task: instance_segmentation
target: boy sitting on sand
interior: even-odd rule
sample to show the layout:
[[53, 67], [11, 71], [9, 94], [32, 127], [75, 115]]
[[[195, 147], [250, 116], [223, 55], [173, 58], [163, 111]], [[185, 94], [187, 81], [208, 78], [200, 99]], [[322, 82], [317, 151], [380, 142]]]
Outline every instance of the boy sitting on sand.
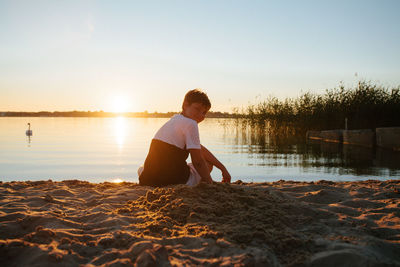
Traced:
[[[165, 186], [175, 184], [186, 184], [192, 186], [196, 185], [201, 182], [212, 183], [212, 179], [210, 173], [214, 166], [221, 170], [222, 174], [222, 182], [230, 183], [231, 177], [224, 165], [208, 150], [200, 144], [198, 125], [205, 117], [211, 106], [210, 100], [206, 94], [199, 90], [195, 89], [189, 91], [185, 96], [182, 106], [182, 112], [175, 115], [159, 129], [152, 140], [148, 154], [143, 167], [140, 167], [138, 171], [140, 185], [155, 186]], [[187, 164], [186, 160], [190, 152], [192, 163]]]

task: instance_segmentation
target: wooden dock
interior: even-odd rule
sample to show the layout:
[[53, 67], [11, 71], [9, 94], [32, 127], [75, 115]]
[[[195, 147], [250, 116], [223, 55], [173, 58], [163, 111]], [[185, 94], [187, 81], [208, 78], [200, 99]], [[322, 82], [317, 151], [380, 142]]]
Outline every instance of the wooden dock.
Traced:
[[321, 131], [307, 131], [306, 138], [310, 140], [319, 140], [325, 142], [337, 143], [341, 143], [347, 145], [354, 145], [372, 148], [376, 146], [396, 151], [400, 151], [400, 127], [389, 127], [385, 128], [378, 128], [375, 130], [368, 129], [350, 130], [345, 130], [341, 129]]

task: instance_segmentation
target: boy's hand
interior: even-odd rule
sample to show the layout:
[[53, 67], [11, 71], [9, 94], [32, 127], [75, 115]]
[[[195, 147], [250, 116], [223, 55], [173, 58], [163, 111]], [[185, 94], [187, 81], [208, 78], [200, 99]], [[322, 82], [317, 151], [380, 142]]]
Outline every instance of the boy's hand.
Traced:
[[222, 177], [223, 175], [222, 180], [222, 182], [225, 183], [230, 183], [231, 181], [231, 176], [227, 170], [225, 169], [223, 170], [222, 171]]

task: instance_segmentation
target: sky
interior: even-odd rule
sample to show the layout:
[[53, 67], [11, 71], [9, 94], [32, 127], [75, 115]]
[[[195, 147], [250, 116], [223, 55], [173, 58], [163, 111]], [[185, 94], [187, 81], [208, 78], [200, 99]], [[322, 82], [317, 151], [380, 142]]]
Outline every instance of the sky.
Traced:
[[242, 108], [272, 95], [282, 99], [286, 97], [297, 97], [303, 92], [323, 93], [327, 89], [335, 88], [341, 83], [351, 87], [359, 80], [365, 80], [389, 87], [400, 86], [400, 1], [377, 0], [343, 1], [237, 1], [233, 0], [138, 1], [59, 1], [8, 1], [0, 0], [0, 111], [60, 111], [81, 110], [128, 111], [132, 112], [143, 111], [156, 112], [179, 111], [185, 93], [192, 88], [202, 88], [208, 95], [212, 104], [212, 111], [231, 112], [234, 107]]

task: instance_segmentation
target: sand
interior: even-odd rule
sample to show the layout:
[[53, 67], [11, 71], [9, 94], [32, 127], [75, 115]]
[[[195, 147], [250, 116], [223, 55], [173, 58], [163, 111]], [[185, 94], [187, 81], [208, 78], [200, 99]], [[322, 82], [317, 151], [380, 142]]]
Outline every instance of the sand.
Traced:
[[272, 183], [245, 183], [202, 185], [193, 188], [182, 185], [160, 188], [143, 187], [133, 183], [106, 183], [96, 184], [74, 180], [59, 182], [46, 181], [0, 183], [0, 261], [2, 266], [191, 266], [353, 266], [400, 266], [400, 181], [331, 182], [327, 181], [311, 182], [280, 181]]

